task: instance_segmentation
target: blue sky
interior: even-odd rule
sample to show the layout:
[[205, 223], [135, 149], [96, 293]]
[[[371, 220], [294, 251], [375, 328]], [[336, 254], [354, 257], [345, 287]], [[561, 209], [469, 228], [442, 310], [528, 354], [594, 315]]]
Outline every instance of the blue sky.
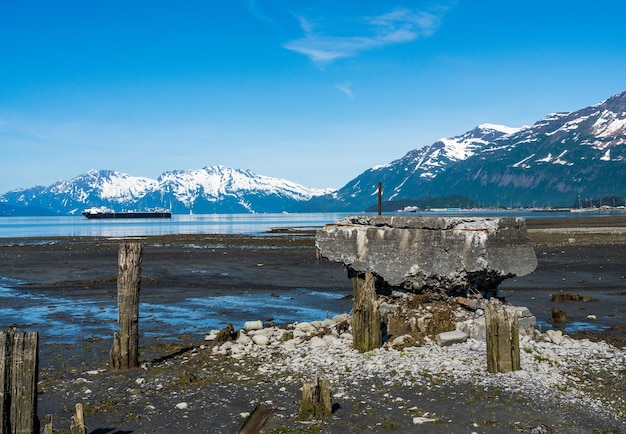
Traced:
[[154, 179], [166, 170], [193, 169], [219, 164], [293, 181], [311, 187], [341, 187], [369, 167], [391, 161], [440, 138], [459, 135], [484, 122], [516, 127], [531, 124], [549, 113], [586, 108], [626, 89], [626, 3], [619, 1], [530, 0], [517, 2], [463, 0], [419, 1], [257, 0], [199, 1], [32, 0], [0, 2], [0, 194], [16, 188], [50, 184], [95, 169], [110, 169]]

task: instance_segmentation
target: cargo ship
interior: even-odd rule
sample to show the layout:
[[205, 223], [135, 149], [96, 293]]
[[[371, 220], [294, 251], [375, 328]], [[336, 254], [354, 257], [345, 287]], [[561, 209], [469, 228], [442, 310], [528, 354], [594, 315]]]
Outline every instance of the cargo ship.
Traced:
[[93, 207], [83, 211], [82, 215], [88, 219], [109, 219], [152, 218], [167, 219], [171, 218], [171, 211], [166, 209], [150, 209], [142, 211], [127, 211], [119, 212], [103, 207]]

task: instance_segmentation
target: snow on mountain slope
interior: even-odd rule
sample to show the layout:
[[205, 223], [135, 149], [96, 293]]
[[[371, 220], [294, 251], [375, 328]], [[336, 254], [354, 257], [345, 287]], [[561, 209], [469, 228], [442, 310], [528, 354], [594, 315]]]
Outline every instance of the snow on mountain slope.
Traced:
[[43, 187], [13, 191], [0, 196], [0, 200], [26, 206], [39, 206], [59, 214], [79, 214], [83, 209], [95, 206], [105, 206], [118, 210], [124, 210], [160, 207], [174, 208], [174, 212], [278, 212], [289, 211], [297, 207], [298, 203], [305, 202], [314, 197], [332, 193], [334, 189], [311, 189], [287, 180], [258, 175], [250, 171], [238, 170], [220, 166], [210, 166], [196, 170], [182, 170], [165, 172], [156, 180], [143, 177], [137, 177], [110, 170], [91, 170], [68, 181], [60, 181], [48, 187]]
[[247, 170], [241, 170], [233, 169], [222, 166], [212, 166], [196, 170], [176, 171], [166, 172], [158, 178], [159, 188], [168, 188], [182, 202], [191, 204], [201, 195], [208, 199], [212, 198], [216, 199], [225, 196], [239, 196], [243, 194], [253, 192], [279, 195], [296, 200], [307, 200], [315, 196], [320, 196], [332, 192], [332, 189], [311, 189], [286, 180], [259, 175]]
[[114, 199], [122, 203], [134, 201], [136, 199], [142, 197], [149, 191], [153, 189], [158, 185], [157, 181], [144, 177], [137, 177], [115, 171], [102, 170], [104, 171], [91, 170], [84, 174], [76, 177], [69, 181], [60, 181], [50, 186], [49, 192], [53, 194], [65, 194], [68, 192], [74, 192], [76, 200], [84, 200], [91, 194], [97, 194], [100, 198], [108, 200]]

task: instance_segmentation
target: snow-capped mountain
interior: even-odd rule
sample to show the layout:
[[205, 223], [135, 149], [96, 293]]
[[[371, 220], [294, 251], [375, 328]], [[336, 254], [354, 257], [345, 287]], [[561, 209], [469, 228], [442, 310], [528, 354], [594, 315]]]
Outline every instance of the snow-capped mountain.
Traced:
[[456, 195], [463, 196], [485, 205], [518, 206], [574, 206], [579, 199], [610, 197], [624, 198], [626, 194], [626, 91], [595, 105], [574, 112], [550, 114], [529, 127], [514, 129], [486, 124], [460, 136], [449, 139], [442, 139], [429, 146], [411, 151], [400, 159], [368, 170], [337, 191], [336, 195], [350, 205], [365, 208], [375, 204], [378, 181], [383, 182], [384, 200], [415, 199]]
[[445, 172], [451, 165], [467, 159], [481, 152], [484, 148], [505, 135], [514, 133], [520, 130], [499, 125], [483, 124], [462, 135], [450, 138], [443, 138], [429, 146], [425, 146], [411, 151], [401, 158], [393, 161], [389, 164], [376, 166], [366, 171], [340, 189], [337, 193], [337, 197], [349, 203], [361, 203], [365, 206], [377, 197], [378, 181], [383, 183], [385, 200], [395, 200], [405, 198], [415, 199], [425, 197], [416, 188], [418, 184], [426, 184]]
[[292, 182], [219, 166], [212, 166], [197, 170], [184, 170], [165, 172], [156, 180], [128, 175], [113, 171], [90, 171], [69, 181], [60, 181], [48, 187], [39, 186], [12, 191], [0, 196], [0, 215], [30, 215], [38, 209], [59, 215], [76, 214], [91, 206], [105, 206], [118, 210], [166, 207], [176, 213], [300, 212], [331, 211], [361, 211], [376, 205], [378, 184], [382, 181], [384, 201], [398, 201], [450, 196], [457, 196], [482, 205], [519, 206], [573, 206], [581, 201], [606, 197], [626, 198], [626, 91], [595, 105], [572, 112], [550, 114], [531, 126], [516, 128], [485, 124], [459, 136], [441, 139], [431, 145], [410, 151], [402, 158], [367, 170], [337, 191], [306, 188]]
[[0, 201], [26, 207], [37, 207], [49, 210], [59, 215], [78, 215], [84, 208], [104, 206], [120, 211], [160, 207], [170, 208], [174, 213], [227, 213], [250, 212], [288, 212], [297, 210], [300, 205], [313, 197], [328, 194], [333, 190], [311, 189], [286, 180], [259, 175], [249, 171], [238, 170], [219, 166], [211, 166], [196, 170], [182, 170], [165, 172], [156, 180], [143, 177], [137, 177], [109, 170], [92, 170], [67, 181], [60, 181], [48, 187], [36, 187], [11, 191], [0, 196]]

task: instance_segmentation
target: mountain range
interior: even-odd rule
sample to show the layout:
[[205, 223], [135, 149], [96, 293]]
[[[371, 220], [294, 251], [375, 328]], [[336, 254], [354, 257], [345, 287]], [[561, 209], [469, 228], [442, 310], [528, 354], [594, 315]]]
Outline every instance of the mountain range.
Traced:
[[594, 105], [573, 112], [549, 114], [531, 126], [513, 128], [490, 124], [483, 124], [459, 136], [441, 139], [432, 144], [410, 151], [400, 159], [368, 169], [339, 189], [313, 189], [282, 179], [255, 174], [251, 171], [212, 166], [196, 170], [180, 170], [164, 172], [157, 180], [137, 177], [111, 170], [91, 170], [68, 181], [60, 181], [47, 187], [38, 186], [10, 191], [0, 196], [0, 215], [74, 215], [91, 206], [105, 206], [118, 210], [125, 210], [163, 207], [171, 209], [173, 213], [246, 213], [340, 211], [362, 211], [377, 203], [378, 183], [382, 183], [384, 200], [388, 203], [407, 203], [431, 198], [454, 197], [472, 204], [513, 207], [552, 206], [574, 206], [590, 199], [613, 197], [622, 202], [626, 192], [626, 91]]

